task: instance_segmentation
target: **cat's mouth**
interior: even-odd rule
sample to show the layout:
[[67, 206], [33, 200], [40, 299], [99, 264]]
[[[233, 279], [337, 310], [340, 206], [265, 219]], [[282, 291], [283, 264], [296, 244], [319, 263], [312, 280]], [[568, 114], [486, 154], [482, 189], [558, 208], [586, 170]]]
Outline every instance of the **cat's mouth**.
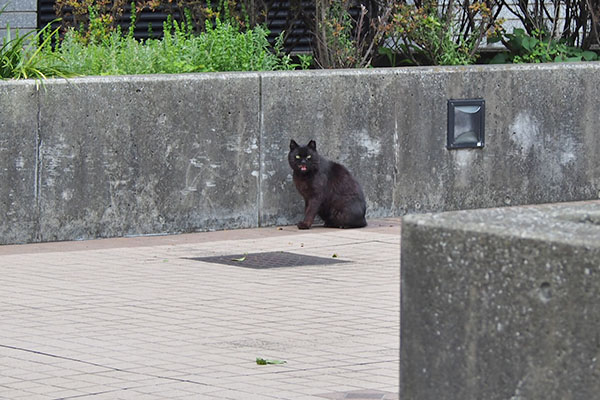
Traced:
[[307, 171], [307, 166], [305, 165], [300, 165], [299, 167], [300, 171], [305, 172]]

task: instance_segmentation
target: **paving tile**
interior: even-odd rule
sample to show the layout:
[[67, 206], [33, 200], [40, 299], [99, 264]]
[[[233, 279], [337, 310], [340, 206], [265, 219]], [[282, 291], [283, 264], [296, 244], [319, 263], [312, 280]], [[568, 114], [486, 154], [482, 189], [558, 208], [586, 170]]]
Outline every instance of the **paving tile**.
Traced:
[[[319, 399], [318, 394], [364, 389], [398, 392], [399, 340], [399, 219], [370, 229], [344, 230], [317, 228], [304, 232], [288, 226], [279, 231], [271, 228], [174, 236], [15, 246], [0, 246], [0, 273], [5, 284], [0, 296], [2, 328], [0, 335], [0, 398], [57, 398], [75, 395], [91, 399], [205, 399]], [[331, 258], [334, 253], [347, 263], [267, 269], [251, 269], [193, 261], [188, 258], [274, 251], [285, 251], [303, 255]], [[258, 366], [255, 357], [286, 360], [288, 364]]]

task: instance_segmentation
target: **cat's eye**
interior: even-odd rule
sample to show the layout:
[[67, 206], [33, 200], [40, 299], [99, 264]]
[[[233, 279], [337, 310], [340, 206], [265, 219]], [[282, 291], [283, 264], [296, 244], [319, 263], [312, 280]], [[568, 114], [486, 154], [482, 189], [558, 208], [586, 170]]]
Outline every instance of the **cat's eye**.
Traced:
[[296, 155], [295, 157], [296, 159], [300, 159], [301, 158], [300, 155]]
[[310, 159], [311, 159], [311, 155], [309, 155], [305, 158]]

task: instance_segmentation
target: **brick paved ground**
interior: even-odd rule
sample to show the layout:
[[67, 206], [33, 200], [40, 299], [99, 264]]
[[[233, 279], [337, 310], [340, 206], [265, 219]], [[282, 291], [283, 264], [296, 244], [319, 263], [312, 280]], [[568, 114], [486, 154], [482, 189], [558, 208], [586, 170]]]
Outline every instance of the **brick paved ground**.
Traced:
[[[170, 236], [11, 246], [0, 246], [0, 398], [5, 399], [309, 399], [398, 399], [399, 361], [399, 264], [400, 220], [371, 221], [366, 229], [342, 230], [319, 228], [299, 232], [295, 227], [256, 229]], [[348, 263], [265, 269], [254, 269], [195, 261], [194, 257], [264, 252], [281, 251], [344, 260]], [[288, 361], [281, 365], [256, 365], [256, 357]]]

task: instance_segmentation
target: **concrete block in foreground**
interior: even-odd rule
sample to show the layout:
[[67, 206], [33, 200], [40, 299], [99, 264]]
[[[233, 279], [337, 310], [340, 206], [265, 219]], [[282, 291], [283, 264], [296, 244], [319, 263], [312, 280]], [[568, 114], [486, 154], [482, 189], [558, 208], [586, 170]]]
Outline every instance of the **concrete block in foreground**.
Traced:
[[586, 202], [405, 216], [402, 229], [401, 362], [401, 396], [402, 400], [423, 399], [597, 399], [600, 388], [600, 201]]

